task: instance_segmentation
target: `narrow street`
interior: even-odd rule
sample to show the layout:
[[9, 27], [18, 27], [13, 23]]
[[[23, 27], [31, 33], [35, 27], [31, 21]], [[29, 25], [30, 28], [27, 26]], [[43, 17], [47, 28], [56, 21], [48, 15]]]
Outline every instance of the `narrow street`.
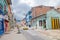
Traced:
[[0, 40], [60, 40], [60, 0], [0, 0]]
[[8, 34], [4, 34], [0, 39], [1, 40], [27, 40], [25, 36], [21, 33], [22, 34], [17, 34], [17, 29], [16, 28]]
[[[42, 31], [39, 32], [34, 30], [28, 29], [30, 30], [24, 30], [20, 29], [21, 34], [20, 32], [19, 34], [17, 33], [18, 31], [16, 27], [15, 28], [11, 30], [8, 34], [4, 34], [0, 39], [1, 40], [60, 40], [59, 38], [60, 36], [56, 36], [60, 34], [56, 34], [49, 36], [47, 32], [47, 35], [42, 33]], [[53, 36], [55, 36], [56, 35], [55, 39]], [[51, 31], [53, 32], [55, 31]], [[56, 30], [56, 32], [57, 32], [57, 31]], [[44, 33], [45, 33], [45, 32], [44, 31]], [[54, 33], [52, 33], [52, 34], [53, 34]], [[58, 37], [58, 38], [57, 39], [57, 37]]]
[[33, 30], [21, 30], [21, 33], [19, 34], [17, 34], [17, 29], [16, 28], [8, 34], [4, 34], [0, 39], [1, 40], [51, 40], [49, 38], [44, 36], [45, 35], [40, 34], [40, 36], [38, 32], [34, 32]]
[[39, 32], [35, 32], [31, 30], [27, 30], [22, 32], [24, 36], [27, 36], [25, 37], [29, 40], [51, 40], [49, 38], [43, 35], [38, 33]]

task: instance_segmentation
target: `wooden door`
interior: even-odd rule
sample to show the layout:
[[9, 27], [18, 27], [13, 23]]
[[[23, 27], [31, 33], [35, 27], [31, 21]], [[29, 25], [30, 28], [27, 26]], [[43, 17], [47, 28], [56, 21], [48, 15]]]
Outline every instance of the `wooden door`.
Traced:
[[51, 18], [52, 22], [52, 29], [60, 29], [59, 20], [58, 18]]

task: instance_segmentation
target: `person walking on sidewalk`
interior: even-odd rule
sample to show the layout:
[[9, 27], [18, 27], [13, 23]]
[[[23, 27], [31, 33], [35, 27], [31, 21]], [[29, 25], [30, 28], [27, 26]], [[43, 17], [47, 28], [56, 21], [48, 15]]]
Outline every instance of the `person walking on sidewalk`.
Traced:
[[18, 32], [16, 33], [20, 34], [21, 32], [20, 33], [20, 28], [17, 24], [17, 28]]

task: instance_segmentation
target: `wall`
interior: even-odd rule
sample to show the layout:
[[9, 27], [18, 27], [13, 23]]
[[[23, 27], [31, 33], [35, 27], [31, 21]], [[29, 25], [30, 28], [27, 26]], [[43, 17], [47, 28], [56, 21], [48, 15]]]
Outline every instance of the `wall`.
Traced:
[[[6, 11], [8, 11], [7, 6], [8, 8], [6, 0], [0, 0], [0, 4], [2, 4], [3, 9], [3, 13], [6, 8]], [[7, 8], [4, 7], [5, 5], [6, 7]]]
[[43, 20], [46, 20], [45, 16], [46, 18], [46, 14], [44, 15], [39, 15], [41, 16], [37, 18], [37, 21], [39, 25], [39, 21], [42, 20], [42, 26], [41, 26], [37, 25], [43, 29], [43, 27], [44, 29]]
[[58, 17], [60, 20], [60, 13], [53, 9], [53, 10], [47, 12], [47, 18], [46, 22], [47, 22], [46, 24], [47, 26], [46, 25], [47, 29], [52, 29], [51, 21], [51, 17]]
[[54, 8], [55, 7], [45, 6], [35, 6], [37, 7], [34, 7], [30, 10], [32, 10], [32, 16], [33, 18], [39, 16], [43, 14], [46, 14], [46, 12]]
[[40, 15], [40, 16], [34, 19], [33, 18], [32, 26], [35, 27], [37, 26], [38, 29], [41, 28], [43, 29], [44, 27], [42, 23], [42, 26], [39, 26], [39, 22], [41, 19], [42, 21], [47, 19], [45, 17], [47, 16], [45, 15]]
[[[0, 5], [1, 3], [2, 7], [4, 6], [3, 3], [3, 2], [4, 1], [0, 0]], [[4, 9], [4, 8], [3, 7], [3, 9]]]

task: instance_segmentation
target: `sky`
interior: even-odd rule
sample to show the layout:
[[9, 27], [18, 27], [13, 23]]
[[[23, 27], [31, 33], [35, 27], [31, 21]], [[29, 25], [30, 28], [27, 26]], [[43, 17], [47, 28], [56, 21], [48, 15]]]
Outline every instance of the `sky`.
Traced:
[[30, 9], [33, 7], [43, 5], [48, 6], [52, 6], [56, 7], [60, 5], [60, 0], [12, 0], [12, 7], [11, 5], [12, 9], [13, 14], [14, 12], [14, 17], [18, 20], [22, 20]]

